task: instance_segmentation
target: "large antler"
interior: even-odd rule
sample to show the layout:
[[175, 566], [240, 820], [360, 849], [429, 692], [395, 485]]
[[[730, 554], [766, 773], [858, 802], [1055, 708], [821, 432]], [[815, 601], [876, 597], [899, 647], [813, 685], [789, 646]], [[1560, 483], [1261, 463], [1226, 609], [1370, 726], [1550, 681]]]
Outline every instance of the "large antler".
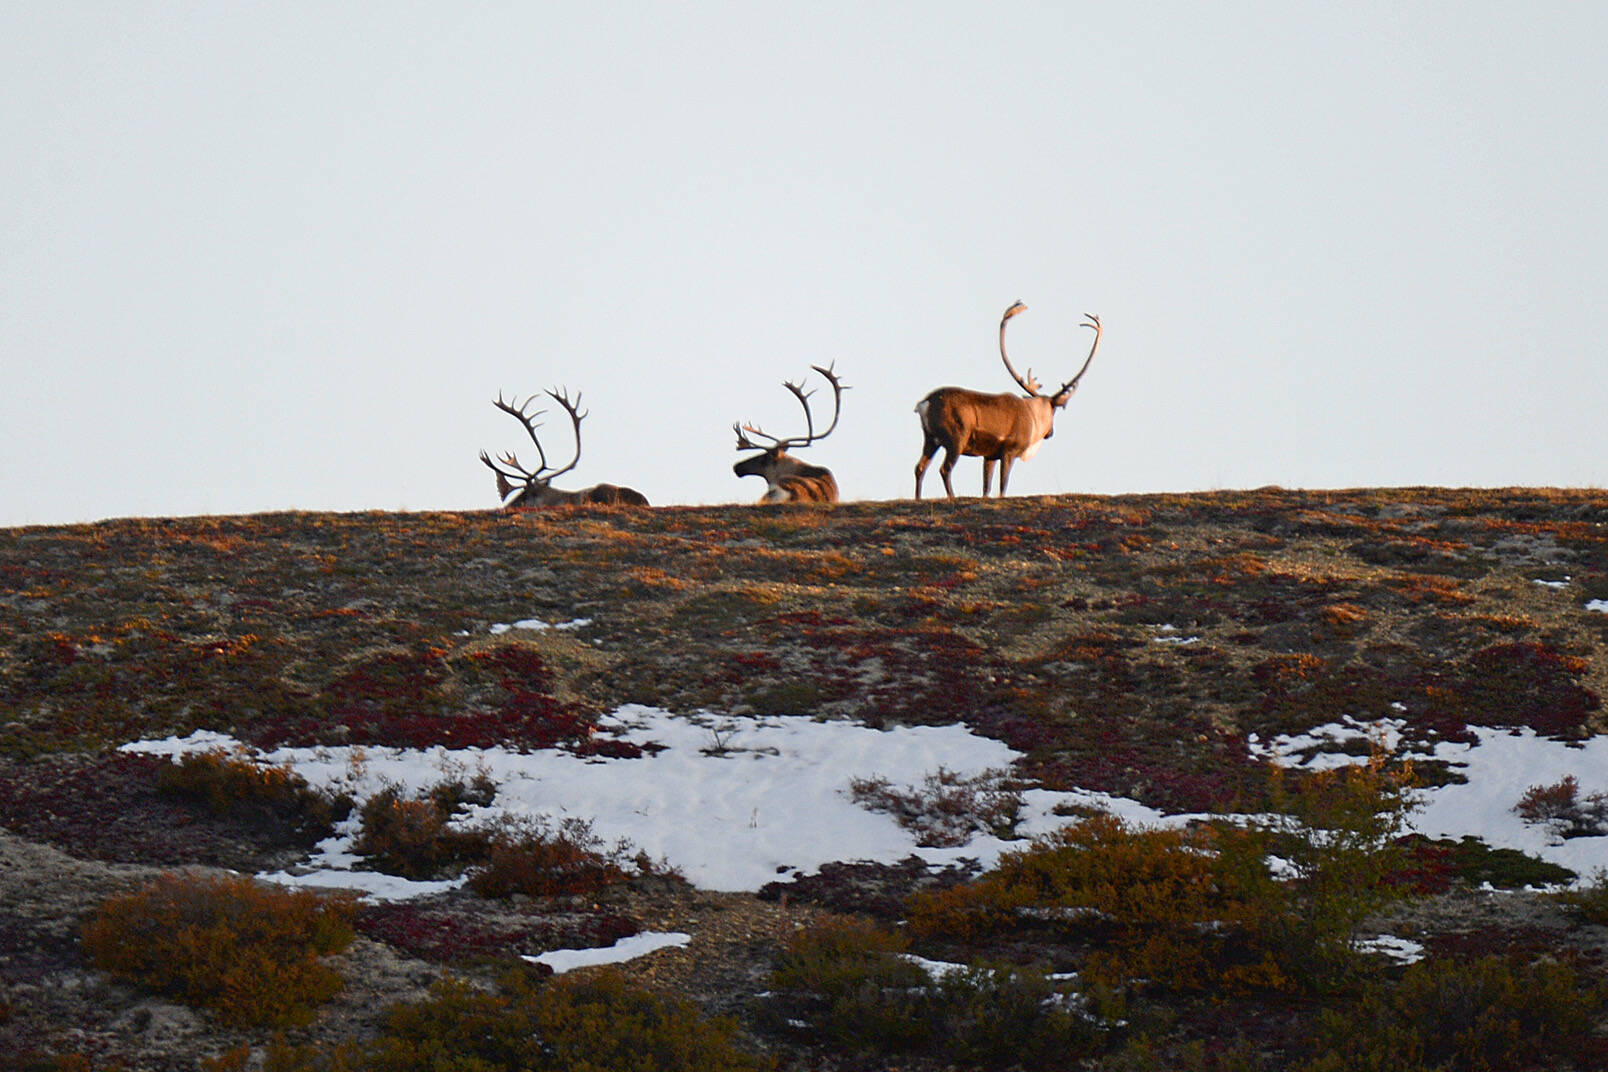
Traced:
[[499, 409], [515, 417], [523, 426], [542, 460], [541, 464], [536, 471], [527, 470], [518, 461], [516, 454], [512, 451], [499, 455], [496, 463], [483, 449], [479, 454], [480, 460], [496, 474], [499, 494], [504, 499], [516, 489], [510, 478], [521, 479], [527, 487], [539, 479], [539, 475], [546, 467], [545, 455], [537, 437], [535, 419], [544, 412], [528, 413], [527, 409], [536, 396], [532, 396], [522, 404], [511, 404], [504, 401], [500, 392], [494, 404]]
[[1015, 381], [1031, 396], [1038, 396], [1042, 385], [1032, 375], [1030, 367], [1025, 378], [1016, 372], [1007, 355], [1005, 345], [1005, 337], [1006, 325], [1010, 319], [1027, 308], [1023, 302], [1017, 300], [1003, 314], [999, 328], [999, 344], [1001, 356], [1007, 370]]
[[578, 411], [582, 395], [579, 391], [573, 403], [567, 398], [567, 387], [556, 390], [548, 390], [546, 394], [566, 410], [572, 420], [575, 442], [575, 452], [571, 461], [566, 465], [553, 471], [546, 479], [550, 481], [554, 477], [574, 469], [578, 463], [581, 452], [581, 423], [588, 414]]
[[505, 402], [500, 392], [494, 404], [499, 409], [516, 418], [525, 429], [540, 458], [540, 464], [534, 471], [523, 468], [513, 451], [499, 455], [495, 463], [485, 451], [480, 452], [480, 460], [496, 474], [499, 493], [504, 499], [517, 488], [509, 480], [516, 478], [522, 480], [527, 488], [534, 483], [545, 484], [555, 477], [574, 468], [580, 457], [580, 423], [586, 414], [578, 412], [580, 393], [573, 403], [567, 398], [567, 389], [562, 393], [550, 390], [545, 393], [559, 403], [569, 414], [574, 426], [576, 445], [575, 456], [566, 466], [551, 470], [536, 432], [538, 425], [536, 421], [545, 411], [527, 412], [536, 395], [531, 396], [521, 404]]
[[[830, 383], [834, 391], [834, 413], [830, 425], [822, 432], [818, 434], [813, 431], [813, 417], [809, 400], [816, 392], [804, 390], [803, 385], [784, 380], [784, 385], [800, 402], [806, 416], [806, 434], [802, 437], [779, 438], [766, 433], [751, 423], [734, 423], [733, 428], [737, 435], [737, 449], [780, 449], [785, 450], [808, 445], [831, 434], [840, 418], [842, 392], [849, 388], [842, 384], [835, 372], [835, 361], [830, 367], [810, 366]], [[750, 433], [770, 440], [772, 445], [767, 447], [748, 438]]]
[[1079, 382], [1089, 366], [1100, 342], [1102, 330], [1101, 322], [1098, 316], [1094, 314], [1086, 313], [1084, 322], [1080, 326], [1092, 328], [1096, 333], [1088, 355], [1083, 365], [1074, 377], [1062, 385], [1055, 397], [1059, 398], [1071, 394], [1076, 388]]
[[[1029, 369], [1025, 377], [1017, 373], [1007, 355], [1005, 345], [1005, 333], [1006, 325], [1010, 319], [1027, 308], [1024, 303], [1017, 301], [1005, 311], [1000, 324], [999, 335], [1001, 356], [1007, 370], [1016, 381], [1030, 396], [1041, 397], [1040, 390], [1042, 386]], [[1087, 358], [1076, 375], [1060, 387], [1053, 397], [1062, 400], [1073, 392], [1089, 366], [1100, 342], [1102, 329], [1098, 315], [1085, 313], [1086, 320], [1079, 326], [1092, 328], [1095, 332], [1095, 337]]]

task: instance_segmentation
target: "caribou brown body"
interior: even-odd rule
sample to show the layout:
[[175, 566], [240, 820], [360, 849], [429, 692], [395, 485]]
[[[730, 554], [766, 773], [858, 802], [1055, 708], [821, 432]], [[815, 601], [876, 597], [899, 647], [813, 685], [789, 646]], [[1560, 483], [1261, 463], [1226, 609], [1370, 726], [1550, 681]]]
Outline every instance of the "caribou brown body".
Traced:
[[[733, 424], [739, 450], [759, 449], [760, 453], [741, 460], [732, 467], [738, 477], [754, 475], [764, 477], [768, 486], [759, 503], [804, 502], [838, 502], [838, 488], [834, 477], [829, 469], [802, 461], [786, 452], [825, 438], [835, 429], [841, 410], [841, 395], [845, 388], [831, 368], [811, 367], [827, 379], [834, 390], [834, 414], [830, 425], [821, 434], [814, 433], [812, 416], [808, 400], [813, 393], [804, 391], [801, 384], [783, 382], [804, 407], [807, 429], [805, 437], [775, 438], [750, 424]], [[758, 436], [771, 442], [769, 446], [755, 441], [749, 436]]]
[[1094, 329], [1095, 340], [1081, 369], [1053, 395], [1042, 395], [1030, 369], [1025, 377], [1017, 374], [1005, 350], [1005, 328], [1010, 319], [1027, 308], [1017, 301], [1004, 312], [999, 329], [1000, 354], [1007, 370], [1027, 394], [987, 393], [959, 387], [941, 387], [931, 392], [916, 405], [924, 436], [922, 451], [915, 468], [915, 498], [920, 499], [923, 475], [940, 446], [946, 451], [939, 470], [948, 496], [954, 498], [951, 476], [956, 461], [963, 456], [980, 456], [983, 461], [983, 496], [988, 496], [995, 463], [1000, 463], [1000, 495], [1004, 496], [1013, 462], [1030, 459], [1052, 434], [1055, 411], [1065, 406], [1088, 367], [1100, 342], [1101, 328], [1098, 316], [1087, 314], [1083, 326]]
[[606, 505], [650, 505], [648, 499], [641, 493], [629, 487], [605, 483], [601, 483], [590, 487], [572, 491], [552, 488], [548, 486], [532, 486], [522, 489], [515, 498], [505, 503], [507, 508], [538, 507], [587, 504]]
[[508, 509], [586, 504], [611, 505], [649, 505], [647, 498], [632, 488], [605, 483], [573, 491], [553, 488], [550, 483], [553, 478], [573, 469], [579, 460], [581, 448], [580, 426], [586, 415], [579, 411], [580, 393], [572, 403], [565, 392], [550, 390], [545, 392], [569, 414], [574, 429], [575, 454], [569, 463], [556, 469], [550, 468], [536, 433], [536, 419], [542, 412], [528, 413], [533, 396], [520, 406], [505, 402], [499, 393], [495, 405], [521, 422], [537, 451], [541, 463], [533, 472], [522, 467], [513, 451], [502, 455], [495, 462], [482, 450], [479, 459], [495, 473], [499, 495]]
[[763, 503], [788, 502], [837, 502], [838, 488], [833, 474], [827, 468], [806, 463], [785, 453], [772, 457], [767, 452], [736, 463], [733, 468], [738, 477], [757, 475], [767, 479], [768, 489], [759, 501]]

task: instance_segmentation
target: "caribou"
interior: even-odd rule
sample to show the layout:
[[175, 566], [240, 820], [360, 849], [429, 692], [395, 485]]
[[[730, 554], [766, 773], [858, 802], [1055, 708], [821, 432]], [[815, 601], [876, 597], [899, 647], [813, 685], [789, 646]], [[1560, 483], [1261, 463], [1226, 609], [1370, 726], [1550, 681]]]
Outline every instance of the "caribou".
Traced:
[[1025, 377], [1016, 372], [1005, 350], [1006, 324], [1028, 307], [1018, 300], [1005, 311], [999, 326], [999, 350], [1007, 371], [1028, 396], [1020, 397], [1007, 392], [991, 394], [949, 385], [933, 390], [915, 406], [924, 434], [922, 453], [915, 467], [915, 498], [920, 499], [924, 472], [940, 445], [946, 450], [939, 469], [948, 498], [955, 498], [950, 475], [960, 456], [980, 456], [983, 460], [983, 497], [988, 495], [995, 463], [1001, 464], [999, 494], [1003, 497], [1013, 462], [1030, 459], [1053, 433], [1054, 412], [1066, 405], [1093, 358], [1100, 341], [1102, 327], [1098, 316], [1088, 313], [1080, 326], [1092, 328], [1096, 334], [1083, 367], [1052, 395], [1044, 395], [1030, 368]]
[[581, 424], [587, 415], [579, 410], [581, 393], [572, 402], [567, 395], [567, 388], [544, 392], [568, 413], [574, 428], [575, 454], [568, 464], [557, 468], [550, 467], [537, 434], [537, 420], [545, 411], [530, 412], [529, 407], [536, 398], [533, 394], [522, 404], [505, 402], [500, 392], [494, 406], [519, 420], [535, 447], [541, 464], [533, 471], [522, 467], [513, 451], [503, 454], [495, 461], [482, 450], [479, 459], [496, 474], [498, 492], [508, 509], [586, 504], [615, 505], [649, 505], [646, 497], [632, 488], [603, 483], [575, 491], [560, 490], [551, 486], [552, 479], [575, 468], [581, 454]]
[[[828, 436], [836, 427], [841, 411], [842, 392], [847, 389], [834, 372], [835, 364], [828, 367], [810, 366], [829, 382], [834, 392], [834, 411], [830, 425], [820, 434], [815, 433], [809, 399], [816, 391], [805, 391], [802, 385], [784, 380], [784, 386], [797, 398], [804, 410], [806, 421], [806, 435], [784, 438], [773, 437], [752, 424], [734, 423], [733, 428], [737, 436], [736, 450], [757, 450], [761, 452], [737, 462], [732, 469], [738, 477], [757, 475], [765, 479], [769, 487], [758, 503], [801, 502], [838, 502], [838, 488], [831, 471], [824, 467], [808, 464], [786, 452], [807, 446]], [[754, 440], [751, 435], [769, 441], [769, 445]]]

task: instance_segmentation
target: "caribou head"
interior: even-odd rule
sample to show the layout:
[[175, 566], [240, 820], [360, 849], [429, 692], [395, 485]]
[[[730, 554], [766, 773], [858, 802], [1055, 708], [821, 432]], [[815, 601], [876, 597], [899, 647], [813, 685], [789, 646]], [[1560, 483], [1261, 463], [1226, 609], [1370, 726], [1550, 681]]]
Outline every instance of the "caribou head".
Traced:
[[[732, 468], [737, 476], [759, 475], [767, 481], [768, 488], [759, 503], [802, 501], [837, 502], [838, 487], [830, 469], [805, 463], [787, 452], [822, 440], [834, 430], [840, 417], [842, 392], [847, 389], [834, 372], [835, 364], [826, 368], [811, 366], [829, 382], [834, 392], [834, 411], [831, 422], [823, 432], [815, 433], [809, 399], [816, 392], [804, 390], [803, 385], [784, 380], [784, 386], [797, 398], [804, 410], [807, 430], [803, 436], [780, 438], [769, 435], [752, 424], [734, 423], [738, 450], [756, 450], [761, 452], [738, 461]], [[751, 437], [769, 441], [768, 445]]]

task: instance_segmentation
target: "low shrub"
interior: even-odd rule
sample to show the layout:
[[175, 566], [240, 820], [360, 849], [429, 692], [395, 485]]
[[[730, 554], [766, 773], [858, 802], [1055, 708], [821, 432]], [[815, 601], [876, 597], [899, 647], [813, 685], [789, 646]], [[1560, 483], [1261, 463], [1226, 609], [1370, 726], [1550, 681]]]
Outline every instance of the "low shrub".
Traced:
[[555, 823], [543, 818], [506, 819], [494, 825], [464, 829], [451, 823], [461, 805], [490, 799], [481, 791], [456, 781], [433, 787], [417, 797], [407, 797], [394, 785], [373, 794], [360, 809], [361, 828], [352, 848], [376, 870], [413, 879], [439, 878], [468, 872], [468, 885], [483, 897], [576, 895], [585, 894], [646, 874], [671, 874], [623, 841], [610, 845], [593, 833], [589, 820], [568, 817]]
[[800, 1036], [827, 1046], [863, 1054], [923, 1054], [968, 1066], [996, 1067], [1071, 1068], [1103, 1047], [1110, 1029], [1083, 996], [1036, 969], [1010, 965], [948, 966], [936, 976], [907, 953], [903, 936], [863, 923], [842, 919], [825, 921], [796, 934], [773, 970], [760, 1020], [772, 1031]]
[[761, 900], [814, 905], [840, 914], [869, 916], [892, 921], [905, 919], [909, 897], [918, 890], [951, 887], [974, 877], [982, 870], [976, 860], [965, 859], [951, 864], [932, 864], [913, 854], [893, 864], [862, 860], [853, 862], [834, 861], [822, 864], [812, 874], [797, 874], [764, 885], [756, 893]]
[[1573, 870], [1511, 848], [1492, 848], [1476, 836], [1466, 835], [1457, 840], [1445, 839], [1428, 840], [1419, 835], [1411, 835], [1398, 842], [1411, 854], [1422, 858], [1432, 854], [1441, 858], [1439, 866], [1455, 879], [1471, 886], [1489, 885], [1499, 889], [1552, 886], [1573, 881], [1578, 875]]
[[262, 1072], [755, 1072], [769, 1065], [735, 1045], [735, 1028], [729, 1021], [705, 1018], [689, 1002], [661, 997], [628, 984], [617, 972], [559, 976], [544, 982], [525, 972], [510, 972], [492, 992], [449, 977], [434, 986], [428, 998], [392, 1007], [377, 1039], [364, 1045], [292, 1046], [280, 1041], [269, 1049]]
[[914, 897], [910, 925], [917, 935], [968, 941], [995, 933], [1039, 928], [1094, 947], [1087, 969], [1090, 977], [1111, 986], [1139, 978], [1180, 990], [1283, 988], [1290, 984], [1268, 939], [1278, 930], [1273, 924], [1289, 912], [1286, 893], [1262, 863], [1264, 837], [1254, 832], [1228, 827], [1202, 827], [1192, 830], [1135, 830], [1112, 816], [1098, 816], [1057, 832], [1029, 849], [1003, 856], [998, 867], [971, 883]]
[[481, 861], [469, 871], [468, 885], [482, 897], [499, 898], [519, 894], [542, 896], [588, 894], [643, 874], [668, 873], [640, 853], [632, 855], [629, 843], [622, 841], [610, 846], [595, 834], [588, 820], [567, 818], [554, 825], [546, 821], [533, 819], [506, 822], [487, 833]]
[[20, 1054], [11, 1059], [16, 1063], [6, 1066], [16, 1072], [95, 1072], [104, 1066], [105, 1072], [120, 1072], [124, 1067], [121, 1062], [99, 1067], [83, 1054]]
[[968, 778], [943, 768], [926, 776], [921, 786], [895, 786], [884, 777], [854, 778], [849, 786], [855, 802], [871, 810], [889, 813], [904, 827], [918, 836], [918, 845], [925, 847], [956, 847], [965, 845], [977, 834], [1008, 835], [1014, 825], [1022, 802], [1018, 791], [1011, 785], [1007, 772], [995, 769]]
[[159, 768], [155, 780], [159, 792], [204, 803], [213, 814], [287, 827], [309, 843], [330, 835], [334, 823], [346, 817], [351, 807], [350, 799], [312, 790], [306, 780], [286, 766], [268, 766], [219, 750], [187, 754]]
[[989, 1068], [1082, 1069], [1084, 1059], [1105, 1048], [1113, 1031], [1115, 1006], [1108, 1001], [1094, 1001], [1039, 969], [1007, 964], [983, 963], [942, 975], [927, 1004], [934, 1052], [948, 1059]]
[[766, 989], [783, 997], [762, 1007], [762, 1017], [771, 1028], [803, 1024], [820, 1040], [859, 1051], [913, 1049], [925, 1035], [911, 1014], [910, 1001], [901, 999], [931, 984], [930, 977], [917, 963], [903, 956], [910, 944], [902, 934], [856, 920], [829, 918], [795, 934], [777, 960]]
[[1586, 982], [1570, 963], [1548, 960], [1530, 963], [1491, 955], [1474, 961], [1423, 961], [1408, 967], [1397, 985], [1370, 987], [1355, 1007], [1326, 1012], [1321, 1019], [1316, 1056], [1299, 1067], [1300, 1072], [1352, 1072], [1385, 1069], [1402, 1072], [1486, 1072], [1535, 1067], [1560, 1067], [1556, 1062], [1567, 1061], [1562, 1067], [1599, 1067], [1604, 1047], [1590, 1036], [1593, 1023], [1605, 1007], [1601, 984]]
[[497, 789], [495, 781], [483, 770], [466, 782], [458, 777], [441, 782], [427, 790], [425, 795], [446, 811], [455, 813], [467, 806], [487, 807], [495, 800]]
[[1551, 785], [1536, 785], [1527, 790], [1515, 806], [1514, 811], [1527, 822], [1547, 826], [1558, 838], [1595, 837], [1608, 833], [1608, 794], [1596, 793], [1581, 797], [1577, 779], [1570, 775]]
[[[1397, 841], [1407, 804], [1407, 774], [1378, 761], [1314, 774], [1276, 773], [1269, 797], [1277, 811], [1250, 826], [1204, 825], [1189, 829], [1134, 829], [1111, 816], [1095, 816], [1001, 859], [997, 868], [971, 883], [913, 897], [911, 926], [918, 935], [967, 941], [993, 933], [1036, 928], [1089, 947], [1088, 975], [1110, 987], [1138, 980], [1179, 991], [1246, 992], [1258, 990], [1317, 991], [1348, 983], [1368, 970], [1354, 943], [1357, 924], [1404, 891], [1390, 881], [1403, 867]], [[1269, 867], [1270, 856], [1279, 860], [1278, 877]]]
[[287, 1025], [308, 1022], [315, 1007], [341, 989], [341, 977], [322, 959], [345, 948], [353, 938], [354, 897], [272, 886], [241, 876], [203, 876], [169, 872], [137, 892], [107, 899], [83, 925], [82, 946], [92, 963], [113, 975], [196, 1006], [212, 1009], [225, 1023], [236, 1025]]
[[459, 874], [470, 861], [479, 858], [486, 848], [486, 835], [480, 831], [456, 829], [450, 825], [458, 800], [450, 786], [439, 786], [420, 797], [408, 798], [395, 786], [388, 786], [370, 796], [360, 808], [360, 830], [353, 844], [353, 852], [366, 857], [372, 869], [410, 879], [439, 878]]
[[[343, 1041], [328, 1045], [288, 1043], [283, 1035], [276, 1035], [266, 1047], [259, 1068], [261, 1072], [369, 1072], [368, 1056], [364, 1046], [352, 1041]], [[254, 1066], [251, 1047], [243, 1046], [201, 1063], [201, 1072], [251, 1072]], [[455, 1066], [444, 1066], [434, 1072], [446, 1072]], [[483, 1072], [478, 1067], [473, 1072]]]
[[1280, 1066], [1270, 1064], [1264, 1054], [1264, 1047], [1243, 1039], [1228, 1042], [1215, 1037], [1209, 1045], [1201, 1040], [1157, 1039], [1137, 1033], [1127, 1039], [1119, 1049], [1088, 1067], [1089, 1072], [1267, 1072]]
[[1557, 900], [1572, 917], [1585, 924], [1601, 926], [1608, 926], [1608, 871], [1599, 870], [1594, 874], [1591, 882], [1577, 888], [1566, 890], [1554, 895]]
[[1410, 863], [1402, 841], [1414, 778], [1411, 767], [1394, 763], [1376, 748], [1367, 762], [1322, 771], [1298, 773], [1275, 767], [1269, 798], [1276, 814], [1258, 822], [1270, 850], [1281, 862], [1288, 913], [1274, 920], [1273, 942], [1284, 970], [1308, 990], [1322, 990], [1349, 983], [1368, 971], [1356, 948], [1356, 929], [1364, 919], [1411, 892], [1399, 879]]

